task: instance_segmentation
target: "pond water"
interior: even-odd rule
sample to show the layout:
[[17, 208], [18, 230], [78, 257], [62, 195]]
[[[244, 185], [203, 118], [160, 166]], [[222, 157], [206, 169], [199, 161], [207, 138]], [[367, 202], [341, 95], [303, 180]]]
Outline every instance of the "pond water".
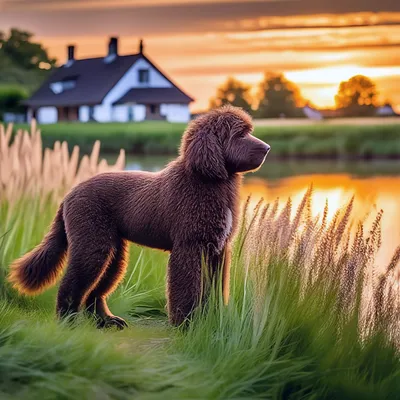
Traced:
[[[315, 215], [323, 211], [327, 198], [330, 210], [328, 217], [332, 217], [337, 209], [346, 205], [354, 194], [355, 202], [353, 210], [353, 217], [357, 220], [366, 220], [368, 225], [380, 209], [384, 209], [384, 215], [382, 221], [382, 247], [378, 257], [377, 264], [384, 266], [388, 263], [395, 249], [400, 243], [400, 161], [376, 161], [372, 162], [358, 161], [326, 161], [292, 160], [279, 161], [267, 159], [261, 169], [255, 173], [246, 175], [242, 191], [242, 198], [246, 199], [249, 194], [255, 203], [262, 197], [267, 201], [274, 201], [278, 196], [283, 204], [290, 196], [295, 208], [300, 202], [302, 197], [310, 184], [313, 184], [314, 190], [312, 211]], [[151, 157], [128, 157], [127, 162], [127, 170], [143, 170], [156, 171], [162, 168], [173, 158]]]

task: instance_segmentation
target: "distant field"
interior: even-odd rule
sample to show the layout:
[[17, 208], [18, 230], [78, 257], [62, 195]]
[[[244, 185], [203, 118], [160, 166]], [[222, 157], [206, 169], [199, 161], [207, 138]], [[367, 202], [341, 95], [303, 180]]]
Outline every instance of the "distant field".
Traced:
[[[267, 141], [272, 147], [271, 156], [284, 157], [319, 158], [400, 158], [400, 119], [385, 118], [379, 119], [348, 119], [323, 121], [297, 120], [256, 120], [255, 125], [255, 135], [261, 139]], [[50, 147], [58, 140], [67, 141], [70, 148], [78, 144], [84, 153], [89, 152], [95, 140], [101, 139], [103, 153], [116, 153], [120, 148], [124, 148], [128, 154], [144, 154], [148, 155], [167, 154], [176, 154], [186, 124], [175, 124], [164, 122], [144, 122], [142, 123], [108, 123], [104, 124], [92, 123], [81, 124], [77, 123], [62, 123], [51, 125], [43, 125], [41, 129], [45, 146]], [[28, 128], [21, 125], [17, 127]]]

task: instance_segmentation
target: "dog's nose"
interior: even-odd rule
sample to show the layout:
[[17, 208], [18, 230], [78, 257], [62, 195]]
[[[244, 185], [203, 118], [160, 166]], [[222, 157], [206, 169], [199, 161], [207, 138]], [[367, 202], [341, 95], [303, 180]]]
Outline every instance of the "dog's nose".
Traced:
[[268, 153], [269, 152], [271, 148], [270, 145], [269, 145], [265, 143], [265, 150], [267, 155]]

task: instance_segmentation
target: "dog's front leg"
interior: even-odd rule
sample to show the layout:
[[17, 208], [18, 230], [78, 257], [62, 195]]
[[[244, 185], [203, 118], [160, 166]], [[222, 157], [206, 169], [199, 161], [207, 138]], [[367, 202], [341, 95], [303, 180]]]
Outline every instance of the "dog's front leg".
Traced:
[[230, 277], [231, 259], [232, 251], [231, 244], [228, 242], [225, 247], [224, 252], [223, 266], [222, 271], [223, 275], [222, 282], [223, 296], [224, 304], [227, 305], [229, 301], [230, 289]]
[[183, 244], [175, 244], [171, 253], [168, 266], [167, 291], [168, 312], [170, 323], [177, 326], [182, 324], [190, 315], [196, 306], [198, 305], [202, 295], [202, 278], [201, 274], [202, 264], [202, 251], [199, 246]]

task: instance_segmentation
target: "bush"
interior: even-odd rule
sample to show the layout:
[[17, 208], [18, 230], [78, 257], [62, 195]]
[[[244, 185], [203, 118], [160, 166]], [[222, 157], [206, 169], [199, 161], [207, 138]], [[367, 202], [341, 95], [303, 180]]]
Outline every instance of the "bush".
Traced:
[[20, 114], [25, 112], [25, 108], [22, 104], [23, 101], [27, 99], [28, 95], [27, 91], [21, 87], [17, 86], [0, 86], [0, 119], [2, 119], [3, 114], [7, 112], [13, 113]]

